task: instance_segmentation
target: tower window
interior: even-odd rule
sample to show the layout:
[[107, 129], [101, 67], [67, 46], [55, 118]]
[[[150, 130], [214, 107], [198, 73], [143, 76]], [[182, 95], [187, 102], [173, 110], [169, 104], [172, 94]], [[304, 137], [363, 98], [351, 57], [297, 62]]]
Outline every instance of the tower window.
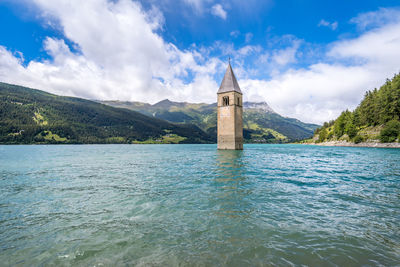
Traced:
[[223, 99], [223, 106], [229, 106], [229, 98], [230, 97], [226, 96], [224, 97], [223, 97], [222, 101]]
[[240, 105], [240, 99], [241, 98], [237, 97], [237, 105]]

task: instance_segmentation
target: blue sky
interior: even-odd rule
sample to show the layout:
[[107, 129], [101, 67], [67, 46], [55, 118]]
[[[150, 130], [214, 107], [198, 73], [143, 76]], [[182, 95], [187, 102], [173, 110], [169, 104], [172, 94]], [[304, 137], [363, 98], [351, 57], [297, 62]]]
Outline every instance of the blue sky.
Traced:
[[215, 95], [225, 70], [228, 56], [232, 57], [232, 64], [247, 101], [267, 101], [278, 113], [306, 121], [318, 123], [335, 118], [342, 110], [355, 108], [365, 91], [377, 87], [400, 70], [400, 9], [399, 0], [333, 1], [295, 0], [289, 1], [268, 0], [264, 1], [248, 0], [156, 0], [139, 1], [123, 0], [88, 0], [83, 2], [76, 0], [0, 0], [0, 80], [36, 88], [63, 95], [69, 95], [93, 99], [111, 99], [154, 102], [167, 98], [177, 101], [202, 102], [215, 102]]

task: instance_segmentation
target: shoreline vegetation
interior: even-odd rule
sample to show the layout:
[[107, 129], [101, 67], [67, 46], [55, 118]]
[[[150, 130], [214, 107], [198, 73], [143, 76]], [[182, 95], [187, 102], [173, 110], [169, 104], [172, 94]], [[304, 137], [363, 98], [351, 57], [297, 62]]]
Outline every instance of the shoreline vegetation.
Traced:
[[300, 141], [301, 144], [312, 144], [324, 146], [343, 146], [366, 147], [391, 147], [400, 148], [400, 74], [396, 74], [391, 80], [387, 79], [384, 85], [381, 86], [379, 90], [375, 88], [373, 91], [367, 91], [363, 99], [354, 111], [344, 110], [337, 119], [324, 123], [322, 127], [316, 129], [313, 138]]
[[383, 143], [378, 141], [372, 141], [356, 143], [352, 142], [344, 141], [326, 141], [328, 142], [316, 143], [308, 143], [304, 142], [299, 144], [310, 145], [314, 145], [332, 147], [360, 147], [379, 148], [400, 148], [400, 143], [394, 142], [387, 143]]

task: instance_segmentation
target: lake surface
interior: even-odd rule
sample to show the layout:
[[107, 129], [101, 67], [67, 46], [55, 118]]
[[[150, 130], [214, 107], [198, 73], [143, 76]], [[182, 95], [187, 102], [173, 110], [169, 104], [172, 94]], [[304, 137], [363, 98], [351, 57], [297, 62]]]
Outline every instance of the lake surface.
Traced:
[[114, 265], [173, 266], [272, 266], [308, 265], [315, 266], [400, 266], [400, 149], [326, 147], [295, 145], [245, 145], [245, 151], [217, 151], [215, 145], [44, 145], [40, 146], [0, 146], [0, 265], [110, 266]]

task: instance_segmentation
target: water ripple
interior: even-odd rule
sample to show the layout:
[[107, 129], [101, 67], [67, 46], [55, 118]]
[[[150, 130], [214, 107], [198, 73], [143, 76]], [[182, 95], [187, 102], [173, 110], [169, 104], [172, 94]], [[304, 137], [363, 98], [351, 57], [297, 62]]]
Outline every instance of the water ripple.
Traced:
[[53, 265], [107, 266], [120, 265], [157, 266], [295, 266], [299, 265], [320, 266], [400, 266], [400, 151], [393, 149], [339, 148], [293, 145], [246, 145], [244, 151], [217, 151], [215, 145], [108, 145], [46, 146], [3, 146], [0, 151], [0, 264], [24, 266]]

